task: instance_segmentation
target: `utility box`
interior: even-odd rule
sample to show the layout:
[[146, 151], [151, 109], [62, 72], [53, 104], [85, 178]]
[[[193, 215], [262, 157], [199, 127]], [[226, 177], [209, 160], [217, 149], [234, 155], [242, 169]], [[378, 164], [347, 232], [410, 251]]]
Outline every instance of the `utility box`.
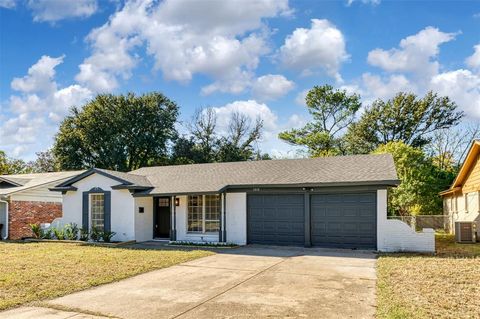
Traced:
[[461, 243], [475, 243], [476, 241], [476, 226], [475, 222], [455, 222], [455, 234], [456, 242]]

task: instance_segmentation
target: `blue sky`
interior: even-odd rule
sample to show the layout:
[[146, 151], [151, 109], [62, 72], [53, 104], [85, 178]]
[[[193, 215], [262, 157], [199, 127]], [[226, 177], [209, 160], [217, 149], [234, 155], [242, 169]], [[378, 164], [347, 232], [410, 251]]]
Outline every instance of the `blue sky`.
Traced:
[[282, 1], [198, 1], [190, 0], [164, 1], [50, 0], [24, 1], [0, 0], [0, 148], [10, 156], [31, 159], [40, 151], [50, 147], [59, 123], [72, 105], [81, 105], [98, 93], [107, 92], [115, 93], [160, 91], [180, 105], [182, 121], [187, 121], [196, 108], [213, 106], [218, 114], [220, 128], [226, 125], [225, 120], [233, 111], [242, 112], [252, 118], [261, 117], [266, 125], [261, 148], [277, 156], [293, 156], [295, 149], [276, 139], [277, 133], [287, 128], [302, 126], [309, 118], [302, 103], [305, 92], [313, 86], [327, 83], [361, 94], [365, 105], [377, 98], [389, 98], [401, 89], [419, 94], [432, 90], [454, 99], [467, 114], [464, 122], [478, 122], [480, 118], [480, 1]]

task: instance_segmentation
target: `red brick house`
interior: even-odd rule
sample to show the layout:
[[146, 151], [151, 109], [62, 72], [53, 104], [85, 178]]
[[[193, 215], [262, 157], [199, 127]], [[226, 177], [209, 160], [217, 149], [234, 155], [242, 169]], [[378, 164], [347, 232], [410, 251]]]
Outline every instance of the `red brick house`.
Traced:
[[0, 239], [19, 239], [32, 236], [29, 224], [36, 223], [51, 223], [54, 219], [62, 217], [62, 198], [61, 194], [49, 191], [49, 188], [80, 173], [79, 171], [73, 171], [69, 172], [59, 172], [30, 174], [8, 175], [0, 175], [0, 224], [3, 225], [0, 234]]

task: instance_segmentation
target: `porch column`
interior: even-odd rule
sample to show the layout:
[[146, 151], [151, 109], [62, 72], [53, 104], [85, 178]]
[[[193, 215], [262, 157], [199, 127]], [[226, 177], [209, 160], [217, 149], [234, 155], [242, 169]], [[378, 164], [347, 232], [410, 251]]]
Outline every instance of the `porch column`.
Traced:
[[171, 230], [171, 234], [170, 238], [172, 241], [176, 241], [176, 196], [173, 196], [173, 199], [171, 203], [173, 207], [172, 212]]
[[221, 242], [223, 242], [223, 232], [224, 224], [222, 223], [223, 217], [222, 218], [223, 208], [223, 194], [224, 193], [220, 194], [220, 204], [221, 210], [219, 216], [219, 237], [218, 241]]
[[222, 199], [223, 221], [223, 233], [222, 240], [223, 242], [227, 242], [227, 237], [226, 224], [227, 226], [226, 219], [226, 193], [225, 191], [222, 195]]

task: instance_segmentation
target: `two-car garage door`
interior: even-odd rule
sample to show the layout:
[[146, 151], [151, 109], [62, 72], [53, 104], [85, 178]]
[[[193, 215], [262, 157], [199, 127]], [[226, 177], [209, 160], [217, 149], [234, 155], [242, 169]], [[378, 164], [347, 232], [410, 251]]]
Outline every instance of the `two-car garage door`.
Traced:
[[[305, 199], [305, 194], [252, 194], [248, 196], [247, 236], [249, 243], [277, 245], [304, 245], [306, 229], [313, 246], [352, 248], [376, 248], [376, 192], [362, 192], [355, 193], [310, 194], [305, 204]], [[306, 204], [310, 206], [310, 220], [305, 221], [305, 208]]]

